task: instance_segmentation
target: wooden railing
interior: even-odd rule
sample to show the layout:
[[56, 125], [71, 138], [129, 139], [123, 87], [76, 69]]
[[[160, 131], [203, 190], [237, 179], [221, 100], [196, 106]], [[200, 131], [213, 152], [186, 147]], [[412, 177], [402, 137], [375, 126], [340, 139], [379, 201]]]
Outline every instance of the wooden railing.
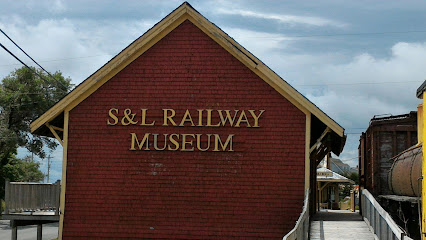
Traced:
[[361, 196], [362, 215], [364, 219], [370, 226], [373, 230], [376, 235], [379, 239], [394, 240], [414, 240], [408, 237], [404, 231], [397, 225], [391, 217], [380, 205], [370, 193], [365, 189], [363, 188]]
[[305, 193], [304, 205], [303, 206], [302, 212], [299, 217], [294, 228], [287, 234], [283, 237], [283, 240], [303, 240], [308, 239], [309, 229], [309, 225], [310, 221], [309, 216], [309, 189], [307, 189]]
[[55, 183], [41, 183], [19, 182], [12, 182], [6, 181], [5, 190], [5, 209], [4, 214], [12, 214], [29, 212], [48, 211], [54, 212], [55, 215], [59, 215], [59, 210], [60, 187], [60, 182], [59, 180]]

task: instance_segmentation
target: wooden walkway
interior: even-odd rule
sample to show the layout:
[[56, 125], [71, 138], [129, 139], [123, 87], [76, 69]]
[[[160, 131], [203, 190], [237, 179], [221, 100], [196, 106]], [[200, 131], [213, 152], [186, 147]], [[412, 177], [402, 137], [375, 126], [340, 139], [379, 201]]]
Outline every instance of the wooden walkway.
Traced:
[[378, 239], [370, 230], [366, 223], [363, 220], [361, 215], [357, 212], [354, 213], [350, 211], [346, 210], [323, 210], [315, 214], [311, 222], [310, 233], [310, 240], [361, 240], [373, 240]]

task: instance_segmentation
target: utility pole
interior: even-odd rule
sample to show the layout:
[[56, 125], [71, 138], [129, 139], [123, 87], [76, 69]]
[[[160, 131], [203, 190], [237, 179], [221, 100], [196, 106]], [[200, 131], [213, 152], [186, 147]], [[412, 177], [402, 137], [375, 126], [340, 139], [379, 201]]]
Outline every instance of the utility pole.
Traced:
[[52, 158], [50, 154], [47, 158], [48, 162], [47, 163], [47, 183], [49, 183], [50, 179], [49, 179], [51, 163], [50, 159]]

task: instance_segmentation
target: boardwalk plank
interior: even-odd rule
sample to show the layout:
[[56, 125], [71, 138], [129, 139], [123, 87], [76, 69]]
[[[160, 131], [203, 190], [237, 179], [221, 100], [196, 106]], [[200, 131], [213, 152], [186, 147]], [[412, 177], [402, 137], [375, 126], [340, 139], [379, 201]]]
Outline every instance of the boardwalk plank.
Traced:
[[362, 219], [358, 213], [354, 213], [347, 211], [333, 211], [329, 210], [326, 212], [320, 212], [315, 215], [311, 223], [310, 238], [312, 240], [356, 240], [362, 239], [363, 240], [373, 240], [378, 239], [370, 230], [366, 223]]

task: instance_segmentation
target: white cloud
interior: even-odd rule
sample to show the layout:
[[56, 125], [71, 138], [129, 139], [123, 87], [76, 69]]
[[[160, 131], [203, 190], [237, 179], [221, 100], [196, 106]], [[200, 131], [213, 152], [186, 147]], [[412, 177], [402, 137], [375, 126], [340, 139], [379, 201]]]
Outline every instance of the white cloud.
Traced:
[[[294, 49], [294, 44], [309, 41], [316, 43], [320, 41], [333, 41], [329, 39], [307, 38], [302, 39], [292, 38], [280, 33], [258, 32], [229, 26], [221, 26], [225, 31], [286, 80], [350, 132], [360, 132], [365, 130], [358, 127], [367, 127], [369, 121], [374, 115], [387, 113], [402, 114], [416, 109], [418, 101], [415, 96], [415, 91], [426, 77], [426, 68], [424, 58], [426, 54], [426, 43], [415, 43], [399, 42], [387, 50], [390, 54], [386, 57], [378, 57], [367, 51], [354, 56], [331, 50], [325, 50], [313, 52], [308, 49]], [[72, 19], [45, 19], [38, 22], [30, 22], [14, 15], [8, 17], [0, 16], [0, 27], [4, 30], [24, 49], [50, 71], [61, 70], [65, 76], [71, 76], [75, 84], [79, 83], [90, 75], [154, 24], [153, 20], [146, 21], [106, 20], [101, 21], [88, 18]], [[221, 14], [244, 16], [260, 19], [272, 20], [291, 25], [320, 27], [324, 26], [345, 27], [343, 23], [325, 18], [308, 16], [300, 16], [280, 14], [269, 14], [244, 10], [229, 11], [221, 9]], [[12, 57], [3, 51], [0, 51], [0, 79], [5, 76], [16, 67], [20, 67]], [[352, 135], [348, 137], [347, 146], [342, 154], [343, 159], [353, 158], [356, 153], [358, 136]], [[18, 52], [2, 35], [0, 41], [13, 51]], [[25, 59], [22, 54], [17, 54], [20, 58]]]
[[288, 37], [282, 34], [269, 33], [263, 32], [253, 31], [245, 29], [233, 28], [228, 28], [224, 27], [223, 30], [227, 33], [233, 38], [241, 45], [250, 51], [254, 51], [254, 55], [267, 53], [274, 49], [283, 49], [287, 47], [295, 38]]
[[[328, 91], [349, 97], [363, 97], [369, 100], [374, 99], [384, 104], [383, 109], [388, 103], [396, 108], [400, 106], [408, 108], [416, 101], [415, 90], [424, 80], [426, 76], [426, 65], [423, 58], [426, 54], [426, 43], [396, 43], [391, 50], [391, 54], [389, 58], [376, 58], [367, 53], [354, 57], [350, 63], [344, 64], [321, 64], [321, 67], [316, 69], [314, 72], [318, 77], [316, 78], [317, 82], [323, 84], [332, 83], [349, 84], [347, 85], [327, 85]], [[368, 84], [358, 84], [360, 83], [370, 83]]]
[[[245, 46], [281, 76], [337, 122], [345, 128], [347, 133], [359, 133], [366, 130], [370, 120], [374, 115], [387, 114], [396, 115], [416, 111], [419, 101], [415, 94], [418, 87], [426, 78], [426, 64], [424, 60], [426, 53], [426, 43], [418, 42], [411, 43], [403, 42], [395, 43], [388, 51], [390, 55], [383, 57], [378, 57], [367, 52], [353, 56], [348, 56], [335, 52], [312, 54], [306, 53], [296, 54], [287, 52], [290, 43], [294, 43], [297, 39], [290, 39], [278, 34], [270, 34], [271, 39], [266, 38], [259, 41], [254, 41], [249, 36], [268, 36], [263, 33], [244, 31], [237, 31], [236, 38], [244, 46]], [[348, 138], [345, 150], [342, 154], [342, 159], [349, 159], [357, 155], [357, 150], [359, 135], [351, 134]], [[356, 160], [350, 160], [351, 165], [355, 166]], [[234, 35], [233, 30], [229, 30], [230, 35]]]
[[[321, 95], [317, 95], [313, 90], [307, 91], [306, 96], [313, 102], [345, 128], [347, 133], [359, 133], [366, 130], [370, 120], [374, 115], [385, 114], [397, 115], [415, 111], [420, 101], [416, 97], [416, 90], [426, 78], [426, 65], [423, 60], [426, 53], [426, 43], [396, 43], [391, 50], [391, 56], [387, 58], [376, 58], [367, 53], [356, 56], [351, 62], [344, 64], [319, 63], [312, 71], [303, 73], [304, 77], [312, 79], [312, 84], [323, 84], [323, 91]], [[358, 145], [359, 135], [350, 135], [341, 158], [350, 158], [357, 155], [356, 149]], [[326, 85], [329, 83], [337, 83], [349, 85]], [[355, 165], [355, 159], [351, 165]]]
[[295, 25], [304, 25], [320, 27], [329, 26], [342, 28], [347, 26], [347, 24], [332, 20], [320, 17], [306, 16], [288, 15], [280, 14], [276, 14], [257, 12], [252, 11], [248, 10], [236, 9], [229, 9], [219, 8], [215, 11], [220, 14], [231, 15], [237, 15], [245, 17], [250, 17], [277, 21], [281, 23], [288, 24], [292, 26]]
[[[89, 76], [154, 24], [150, 21], [134, 21], [130, 22], [122, 21], [112, 21], [100, 23], [89, 20], [72, 21], [68, 19], [46, 19], [34, 24], [30, 24], [19, 17], [13, 17], [11, 21], [3, 22], [0, 27], [31, 56], [45, 68], [50, 71], [61, 70], [65, 76], [70, 76], [74, 83], [78, 84]], [[11, 56], [1, 50], [0, 55], [0, 76], [2, 78], [21, 65]], [[34, 64], [17, 49], [4, 36], [0, 36], [0, 40], [5, 46], [28, 64], [34, 66]]]
[[63, 1], [61, 0], [56, 0], [54, 1], [53, 2], [53, 3], [48, 5], [48, 9], [53, 13], [61, 13], [65, 11], [66, 11], [66, 6], [65, 6]]
[[41, 0], [29, 0], [21, 2], [21, 5], [17, 5], [26, 8], [28, 12], [37, 12], [36, 8], [37, 9], [42, 9], [42, 11], [46, 11], [46, 9], [49, 13], [58, 14], [65, 12], [67, 9], [64, 2], [61, 0], [39, 1]]

